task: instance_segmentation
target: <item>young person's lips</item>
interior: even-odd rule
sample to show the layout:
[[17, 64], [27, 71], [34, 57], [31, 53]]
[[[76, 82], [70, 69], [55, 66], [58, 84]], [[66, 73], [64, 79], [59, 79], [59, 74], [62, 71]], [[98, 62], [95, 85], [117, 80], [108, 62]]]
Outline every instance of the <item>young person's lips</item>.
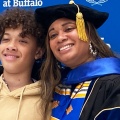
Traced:
[[17, 59], [18, 57], [19, 59], [19, 56], [14, 54], [6, 54], [8, 53], [4, 54], [6, 60], [8, 60], [12, 61]]

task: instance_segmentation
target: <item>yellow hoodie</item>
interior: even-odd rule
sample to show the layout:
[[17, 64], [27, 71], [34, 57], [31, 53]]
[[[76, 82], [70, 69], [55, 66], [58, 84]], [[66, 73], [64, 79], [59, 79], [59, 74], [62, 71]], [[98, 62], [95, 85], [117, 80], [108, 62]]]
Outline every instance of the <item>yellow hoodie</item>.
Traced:
[[40, 106], [39, 103], [41, 102], [40, 97], [40, 81], [38, 81], [32, 84], [24, 86], [24, 87], [17, 89], [11, 92], [9, 90], [7, 86], [3, 80], [2, 81], [2, 77], [0, 77], [0, 120], [44, 120], [42, 113], [42, 110], [40, 110]]

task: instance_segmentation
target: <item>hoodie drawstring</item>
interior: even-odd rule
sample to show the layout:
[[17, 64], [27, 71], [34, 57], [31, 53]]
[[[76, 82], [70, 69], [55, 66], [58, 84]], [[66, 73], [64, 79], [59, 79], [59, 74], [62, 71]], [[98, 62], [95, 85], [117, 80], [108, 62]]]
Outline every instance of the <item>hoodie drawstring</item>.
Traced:
[[0, 82], [1, 83], [0, 86], [0, 93], [3, 85], [3, 82]]
[[20, 111], [21, 104], [23, 96], [24, 91], [26, 87], [24, 87], [20, 95], [20, 98], [18, 107], [17, 111], [16, 120], [18, 120]]

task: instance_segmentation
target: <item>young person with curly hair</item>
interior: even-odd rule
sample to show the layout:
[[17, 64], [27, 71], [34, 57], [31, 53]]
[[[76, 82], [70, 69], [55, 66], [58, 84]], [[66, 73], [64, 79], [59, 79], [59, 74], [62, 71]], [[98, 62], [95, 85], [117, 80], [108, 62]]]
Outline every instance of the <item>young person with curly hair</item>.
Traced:
[[[46, 30], [47, 35], [46, 44], [47, 51], [46, 58], [42, 67], [41, 73], [41, 77], [45, 80], [43, 84], [46, 84], [46, 91], [49, 86], [50, 82], [52, 87], [55, 83], [58, 84], [55, 88], [53, 96], [53, 107], [52, 111], [51, 120], [120, 120], [120, 63], [120, 59], [116, 57], [112, 51], [101, 39], [96, 30], [96, 29], [100, 27], [104, 24], [108, 17], [108, 13], [99, 11], [79, 4], [75, 4], [73, 0], [71, 0], [70, 4], [63, 4], [45, 7], [36, 9], [35, 14], [37, 21], [43, 25]], [[65, 76], [64, 69], [61, 75], [60, 70], [59, 62], [70, 69]], [[50, 89], [53, 91], [53, 88]]]
[[37, 59], [38, 60], [42, 57], [44, 50], [43, 34], [43, 30], [40, 24], [36, 23], [34, 17], [34, 12], [30, 10], [26, 10], [19, 8], [11, 8], [13, 9], [8, 9], [3, 12], [0, 16], [0, 57], [3, 68], [4, 68], [3, 73], [0, 77], [0, 120], [47, 120], [47, 118], [45, 118], [45, 104], [44, 100], [41, 95], [41, 85], [42, 87], [41, 80], [32, 79], [32, 75], [33, 67]]

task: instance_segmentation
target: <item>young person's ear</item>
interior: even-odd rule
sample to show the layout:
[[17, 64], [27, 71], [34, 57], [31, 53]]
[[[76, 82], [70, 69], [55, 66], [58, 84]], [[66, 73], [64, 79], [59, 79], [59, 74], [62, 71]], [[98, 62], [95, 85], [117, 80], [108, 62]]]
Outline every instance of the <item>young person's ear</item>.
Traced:
[[36, 50], [35, 59], [36, 60], [42, 57], [43, 53], [43, 50], [40, 48], [39, 48]]

